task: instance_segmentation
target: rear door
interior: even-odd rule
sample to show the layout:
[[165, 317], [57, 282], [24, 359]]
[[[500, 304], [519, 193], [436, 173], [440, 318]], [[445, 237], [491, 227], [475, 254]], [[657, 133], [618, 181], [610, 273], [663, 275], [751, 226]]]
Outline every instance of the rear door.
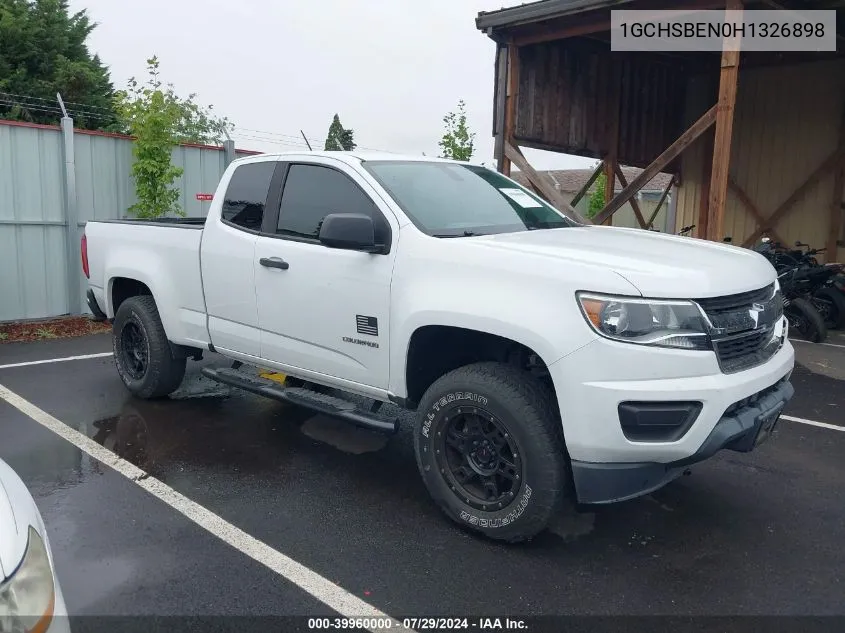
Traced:
[[[387, 389], [389, 374], [388, 356], [390, 287], [398, 230], [396, 219], [369, 183], [343, 162], [315, 156], [312, 160], [289, 163], [286, 170], [277, 221], [256, 240], [255, 272], [262, 353], [263, 357], [289, 368], [299, 368], [378, 389]], [[323, 218], [330, 213], [366, 213], [375, 219], [377, 242], [392, 243], [389, 254], [376, 254], [325, 247], [318, 241], [318, 234]], [[273, 261], [285, 263], [283, 268], [265, 265]]]
[[210, 339], [215, 348], [255, 357], [260, 357], [260, 339], [255, 286], [255, 243], [261, 229], [276, 168], [282, 164], [273, 159], [241, 164], [232, 173], [226, 187], [220, 215], [214, 218], [212, 226], [207, 223], [203, 233], [201, 248], [201, 270]]

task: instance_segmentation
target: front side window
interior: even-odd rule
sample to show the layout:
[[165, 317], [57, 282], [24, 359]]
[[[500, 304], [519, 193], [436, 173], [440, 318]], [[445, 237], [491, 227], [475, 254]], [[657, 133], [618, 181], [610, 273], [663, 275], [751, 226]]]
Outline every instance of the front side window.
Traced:
[[500, 174], [481, 166], [440, 162], [412, 161], [368, 161], [363, 165], [386, 189], [420, 230], [437, 237], [455, 237], [575, 226], [576, 224], [536, 195], [528, 192]]
[[364, 214], [373, 218], [375, 225], [375, 242], [384, 245], [387, 235], [387, 225], [374, 203], [349, 177], [334, 169], [318, 165], [292, 164], [285, 180], [277, 231], [277, 235], [314, 239], [318, 238], [323, 219], [329, 214], [336, 213]]
[[222, 210], [222, 218], [228, 222], [245, 229], [260, 231], [271, 181], [277, 163], [273, 161], [263, 161], [254, 163], [248, 163], [238, 166], [233, 173], [225, 194]]

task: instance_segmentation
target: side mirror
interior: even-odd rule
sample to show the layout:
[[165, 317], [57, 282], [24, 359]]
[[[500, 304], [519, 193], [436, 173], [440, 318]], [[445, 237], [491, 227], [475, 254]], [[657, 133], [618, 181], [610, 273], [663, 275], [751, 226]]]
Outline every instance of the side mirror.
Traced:
[[349, 250], [354, 250], [374, 253], [382, 251], [382, 247], [375, 245], [375, 228], [372, 218], [363, 214], [351, 214], [337, 213], [328, 215], [323, 219], [319, 234], [319, 241], [328, 247]]

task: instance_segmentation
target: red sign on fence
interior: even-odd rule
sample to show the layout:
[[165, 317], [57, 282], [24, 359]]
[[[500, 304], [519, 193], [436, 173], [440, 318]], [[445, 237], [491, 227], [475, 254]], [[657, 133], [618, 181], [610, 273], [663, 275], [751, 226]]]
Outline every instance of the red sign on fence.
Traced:
[[213, 198], [213, 194], [203, 193], [197, 193], [195, 198], [199, 201], [211, 201]]

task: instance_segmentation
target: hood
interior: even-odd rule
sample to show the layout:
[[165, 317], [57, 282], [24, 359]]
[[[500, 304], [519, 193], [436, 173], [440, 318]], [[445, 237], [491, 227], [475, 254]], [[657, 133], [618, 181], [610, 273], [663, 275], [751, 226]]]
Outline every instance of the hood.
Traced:
[[[635, 286], [643, 296], [657, 298], [703, 298], [735, 294], [761, 288], [776, 280], [775, 270], [763, 256], [749, 249], [697, 239], [642, 230], [599, 226], [581, 226], [567, 228], [500, 234], [472, 238], [473, 243], [492, 249], [518, 251], [612, 269]], [[584, 290], [591, 290], [586, 282]]]
[[29, 525], [38, 525], [32, 516], [35, 511], [34, 503], [24, 484], [12, 469], [0, 459], [0, 581], [5, 580], [18, 566], [23, 558], [26, 549]]

